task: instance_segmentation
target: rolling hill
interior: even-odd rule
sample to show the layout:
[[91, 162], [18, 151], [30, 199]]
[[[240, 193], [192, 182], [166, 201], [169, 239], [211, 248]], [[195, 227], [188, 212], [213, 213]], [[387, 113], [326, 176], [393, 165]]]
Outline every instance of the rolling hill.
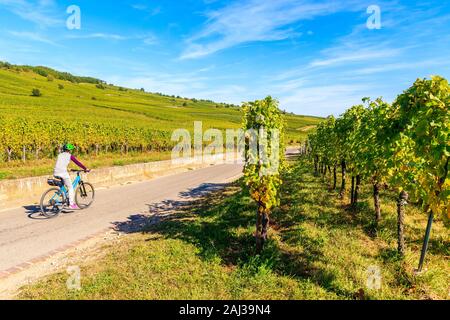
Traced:
[[[66, 141], [74, 141], [83, 155], [96, 156], [102, 153], [116, 152], [122, 154], [145, 151], [160, 152], [169, 151], [172, 145], [170, 141], [172, 131], [179, 128], [193, 129], [193, 121], [202, 121], [204, 130], [210, 128], [223, 130], [229, 128], [240, 128], [242, 114], [239, 106], [146, 92], [142, 89], [129, 89], [108, 84], [98, 79], [87, 77], [79, 77], [44, 67], [18, 66], [0, 62], [0, 125], [2, 129], [0, 133], [0, 162], [27, 162], [53, 158], [60, 144]], [[287, 143], [300, 143], [321, 119], [316, 117], [300, 116], [286, 113], [287, 129]]]

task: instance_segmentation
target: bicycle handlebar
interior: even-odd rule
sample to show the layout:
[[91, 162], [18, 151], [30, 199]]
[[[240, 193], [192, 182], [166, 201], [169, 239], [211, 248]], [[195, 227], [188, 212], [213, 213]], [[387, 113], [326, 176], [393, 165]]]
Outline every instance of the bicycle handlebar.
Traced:
[[74, 169], [70, 170], [71, 172], [76, 173], [84, 173], [82, 172], [87, 173], [88, 173], [92, 170], [77, 170]]

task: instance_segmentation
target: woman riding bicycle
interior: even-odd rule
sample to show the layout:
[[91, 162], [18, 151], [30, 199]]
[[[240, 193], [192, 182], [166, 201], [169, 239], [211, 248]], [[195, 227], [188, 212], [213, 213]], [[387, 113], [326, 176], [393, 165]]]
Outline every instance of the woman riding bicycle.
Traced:
[[58, 156], [54, 170], [54, 174], [55, 178], [59, 178], [62, 179], [68, 191], [70, 207], [70, 209], [79, 209], [75, 202], [75, 194], [71, 178], [68, 172], [68, 167], [71, 161], [73, 162], [79, 167], [85, 171], [89, 171], [75, 156], [71, 154], [75, 148], [72, 144], [67, 144], [63, 146], [63, 151]]

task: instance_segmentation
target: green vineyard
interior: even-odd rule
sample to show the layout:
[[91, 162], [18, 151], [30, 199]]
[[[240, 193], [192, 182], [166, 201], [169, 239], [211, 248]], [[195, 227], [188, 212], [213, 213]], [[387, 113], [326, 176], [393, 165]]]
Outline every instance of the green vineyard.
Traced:
[[[24, 161], [53, 158], [63, 143], [70, 141], [76, 144], [78, 153], [84, 155], [94, 155], [112, 153], [125, 154], [129, 152], [161, 152], [170, 150], [174, 144], [171, 140], [172, 131], [181, 127], [192, 131], [194, 121], [202, 121], [204, 130], [215, 128], [222, 130], [241, 128], [242, 111], [239, 106], [205, 100], [190, 99], [177, 96], [169, 96], [158, 93], [148, 93], [141, 89], [129, 89], [108, 84], [98, 79], [86, 77], [78, 77], [43, 67], [16, 66], [1, 62], [0, 67], [0, 149], [0, 162]], [[298, 143], [306, 139], [307, 133], [322, 119], [313, 117], [308, 117], [285, 114], [287, 121], [287, 135], [290, 143]]]
[[441, 217], [448, 222], [450, 218], [450, 190], [449, 169], [450, 147], [450, 87], [448, 81], [435, 75], [430, 80], [419, 79], [408, 89], [397, 97], [392, 105], [380, 99], [373, 101], [367, 98], [363, 99], [364, 105], [353, 106], [337, 119], [330, 117], [319, 125], [316, 132], [309, 135], [309, 149], [314, 165], [315, 175], [330, 176], [330, 188], [337, 189], [337, 172], [339, 171], [342, 178], [340, 187], [341, 197], [345, 196], [346, 188], [351, 179], [350, 198], [350, 207], [356, 207], [362, 181], [370, 182], [373, 187], [373, 199], [374, 203], [373, 226], [376, 230], [382, 216], [380, 201], [380, 189], [389, 188], [398, 192], [398, 253], [403, 256], [405, 250], [404, 229], [404, 208], [407, 203], [412, 203], [422, 208], [424, 212], [430, 214], [429, 228], [434, 216]]
[[130, 127], [117, 124], [113, 124], [78, 121], [36, 120], [23, 118], [1, 117], [0, 124], [3, 130], [0, 135], [2, 149], [6, 155], [5, 160], [9, 162], [15, 159], [20, 159], [24, 162], [32, 156], [36, 159], [53, 157], [59, 153], [63, 144], [68, 141], [75, 141], [78, 148], [78, 152], [82, 154], [94, 153], [95, 154], [113, 152], [127, 153], [132, 150], [141, 152], [152, 151], [160, 152], [169, 150], [172, 146], [170, 142], [171, 134], [165, 131], [148, 129], [140, 126]]

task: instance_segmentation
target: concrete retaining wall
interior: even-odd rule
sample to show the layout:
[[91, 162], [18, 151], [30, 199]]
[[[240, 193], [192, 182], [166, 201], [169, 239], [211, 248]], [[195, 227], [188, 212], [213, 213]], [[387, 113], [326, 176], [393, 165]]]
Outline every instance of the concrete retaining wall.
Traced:
[[[189, 170], [210, 166], [210, 165], [223, 163], [224, 159], [224, 154], [205, 157], [202, 161], [197, 158], [189, 162], [175, 163], [170, 160], [113, 167], [96, 169], [89, 173], [84, 175], [84, 180], [93, 183], [96, 188], [107, 187], [127, 183], [146, 180], [161, 176], [171, 175]], [[0, 181], [0, 210], [26, 205], [38, 204], [44, 191], [50, 188], [46, 180], [52, 176], [42, 176], [38, 177]]]

